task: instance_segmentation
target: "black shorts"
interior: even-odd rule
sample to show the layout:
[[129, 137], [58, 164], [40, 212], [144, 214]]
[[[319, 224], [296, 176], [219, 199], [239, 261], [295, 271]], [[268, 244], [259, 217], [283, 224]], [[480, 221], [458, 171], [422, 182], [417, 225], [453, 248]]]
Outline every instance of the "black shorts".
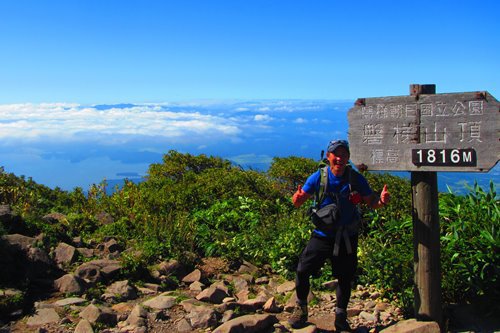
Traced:
[[358, 235], [351, 236], [350, 238], [352, 253], [348, 254], [343, 238], [341, 238], [340, 250], [338, 256], [333, 256], [334, 239], [323, 237], [313, 233], [306, 247], [303, 251], [300, 257], [297, 269], [298, 274], [302, 274], [313, 275], [317, 274], [324, 264], [327, 259], [331, 260], [333, 276], [336, 278], [349, 279], [349, 280], [353, 279], [357, 269], [358, 262], [357, 257]]

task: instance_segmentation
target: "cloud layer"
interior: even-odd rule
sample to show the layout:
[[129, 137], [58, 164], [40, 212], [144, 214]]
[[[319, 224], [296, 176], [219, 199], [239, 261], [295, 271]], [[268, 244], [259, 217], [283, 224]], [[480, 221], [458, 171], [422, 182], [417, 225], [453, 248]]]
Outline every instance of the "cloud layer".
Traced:
[[178, 138], [193, 135], [215, 135], [234, 136], [240, 132], [239, 126], [232, 120], [217, 116], [204, 114], [194, 111], [173, 112], [158, 105], [141, 105], [124, 108], [113, 108], [105, 110], [100, 110], [94, 107], [89, 107], [71, 104], [14, 104], [10, 105], [0, 105], [0, 140], [37, 140], [42, 139], [75, 140], [80, 141], [112, 135], [127, 136], [156, 136], [170, 138]]
[[239, 165], [265, 169], [273, 157], [295, 155], [316, 157], [324, 144], [332, 136], [346, 135], [346, 111], [349, 104], [333, 101], [215, 101], [211, 100], [180, 103], [158, 103], [99, 105], [83, 105], [71, 103], [9, 104], [0, 105], [0, 166], [5, 166], [8, 171], [35, 177], [36, 181], [52, 186], [61, 186], [68, 189], [78, 185], [85, 187], [92, 181], [97, 183], [104, 178], [121, 177], [126, 174], [144, 174], [149, 164], [161, 161], [162, 156], [170, 150], [219, 156], [230, 160]]
[[[218, 138], [235, 139], [241, 136], [243, 132], [265, 130], [277, 124], [291, 121], [297, 124], [305, 123], [305, 118], [300, 115], [293, 117], [292, 113], [313, 113], [323, 110], [329, 103], [268, 101], [264, 102], [209, 102], [137, 104], [99, 105], [89, 106], [67, 103], [14, 104], [0, 105], [0, 140], [4, 143], [24, 141], [54, 140], [61, 141], [97, 141], [102, 140], [112, 144], [110, 137], [120, 138], [119, 143], [138, 136], [163, 138], [179, 141], [190, 141], [197, 138], [205, 140]], [[314, 121], [313, 117], [308, 121]]]

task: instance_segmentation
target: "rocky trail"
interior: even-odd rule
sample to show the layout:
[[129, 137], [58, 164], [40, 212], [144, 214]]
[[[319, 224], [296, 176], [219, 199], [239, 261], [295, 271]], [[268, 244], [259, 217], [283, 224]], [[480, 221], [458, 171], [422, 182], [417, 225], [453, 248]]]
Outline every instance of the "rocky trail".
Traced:
[[[114, 238], [109, 238], [98, 244], [84, 244], [80, 237], [68, 242], [60, 242], [56, 248], [48, 249], [43, 245], [47, 243], [43, 235], [32, 237], [18, 233], [12, 233], [2, 237], [0, 241], [0, 274], [2, 285], [21, 285], [28, 286], [25, 291], [13, 287], [0, 289], [0, 333], [15, 332], [24, 333], [67, 332], [86, 333], [95, 332], [118, 333], [203, 332], [247, 332], [280, 333], [333, 332], [336, 280], [324, 283], [321, 290], [310, 294], [309, 321], [304, 328], [292, 330], [287, 322], [295, 303], [294, 282], [285, 280], [271, 271], [270, 267], [257, 267], [248, 262], [230, 263], [219, 258], [205, 258], [194, 268], [189, 269], [177, 260], [161, 261], [149, 274], [148, 279], [137, 282], [127, 276], [126, 270], [120, 258], [128, 249], [122, 249]], [[348, 317], [354, 332], [439, 332], [438, 324], [431, 322], [426, 323], [403, 319], [402, 311], [381, 296], [377, 290], [364, 286], [357, 286], [353, 292], [349, 306]], [[58, 216], [46, 216], [47, 221]], [[18, 302], [21, 298], [29, 302]]]

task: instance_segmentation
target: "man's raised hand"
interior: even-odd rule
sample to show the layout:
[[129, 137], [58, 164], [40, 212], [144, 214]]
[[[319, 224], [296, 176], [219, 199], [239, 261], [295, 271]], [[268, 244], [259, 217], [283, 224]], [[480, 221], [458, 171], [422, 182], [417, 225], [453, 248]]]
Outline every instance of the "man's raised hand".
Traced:
[[389, 203], [390, 201], [390, 194], [387, 188], [387, 184], [385, 184], [382, 191], [380, 195], [380, 199], [381, 203], [385, 205]]
[[292, 201], [295, 207], [299, 207], [308, 199], [310, 195], [307, 192], [303, 191], [301, 185], [298, 185], [297, 191], [294, 194], [292, 198]]

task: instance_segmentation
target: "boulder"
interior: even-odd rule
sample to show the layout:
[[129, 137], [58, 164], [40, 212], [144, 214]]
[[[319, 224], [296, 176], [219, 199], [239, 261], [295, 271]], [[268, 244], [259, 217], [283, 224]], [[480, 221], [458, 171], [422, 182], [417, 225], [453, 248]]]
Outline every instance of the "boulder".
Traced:
[[29, 326], [39, 326], [47, 324], [55, 323], [59, 322], [60, 318], [60, 317], [57, 313], [53, 308], [41, 308], [43, 309], [38, 309], [35, 314], [29, 317], [26, 323]]
[[202, 275], [200, 270], [198, 269], [196, 269], [190, 273], [183, 278], [182, 277], [182, 282], [187, 283], [185, 284], [190, 284], [197, 281], [200, 282]]
[[88, 320], [84, 319], [83, 319], [81, 320], [80, 320], [75, 328], [75, 329], [74, 333], [94, 333], [92, 326]]
[[401, 321], [387, 328], [380, 331], [382, 333], [440, 333], [439, 325], [435, 322], [430, 322], [418, 321], [414, 319], [408, 319], [410, 320]]
[[119, 273], [121, 269], [121, 265], [119, 261], [115, 260], [103, 259], [97, 259], [82, 264], [76, 269], [75, 274], [89, 282], [93, 282], [110, 281]]
[[109, 308], [105, 307], [100, 308], [93, 304], [89, 304], [79, 315], [80, 317], [89, 321], [91, 324], [100, 323], [110, 326], [112, 325], [116, 325], [117, 321], [117, 317], [115, 313]]
[[131, 300], [137, 298], [138, 294], [138, 291], [136, 287], [130, 284], [128, 280], [119, 281], [115, 282], [106, 288], [105, 292], [101, 298], [107, 302], [115, 302]]
[[213, 308], [206, 306], [198, 306], [192, 308], [191, 312], [185, 317], [189, 322], [191, 327], [195, 329], [213, 327], [217, 324], [217, 312]]
[[21, 217], [14, 213], [9, 205], [0, 205], [0, 227], [8, 234], [18, 234], [27, 235], [28, 233], [27, 227]]
[[84, 280], [70, 273], [65, 275], [54, 281], [54, 288], [60, 292], [70, 294], [81, 295], [85, 292], [86, 284]]
[[246, 315], [238, 317], [234, 319], [230, 320], [216, 328], [212, 333], [257, 333], [262, 332], [268, 330], [272, 328], [274, 324], [279, 322], [277, 318], [273, 315], [265, 314], [260, 314], [256, 315]]
[[65, 266], [70, 264], [74, 262], [76, 260], [77, 256], [77, 252], [75, 247], [70, 245], [63, 242], [60, 242], [54, 251], [54, 259], [57, 264], [61, 266]]
[[227, 289], [219, 285], [212, 284], [209, 288], [207, 288], [198, 294], [196, 297], [197, 300], [211, 303], [218, 304], [222, 303], [223, 299], [230, 296]]
[[172, 307], [176, 304], [176, 298], [171, 296], [161, 295], [158, 296], [153, 298], [142, 303], [144, 306], [155, 309], [160, 310], [164, 309], [168, 309]]

